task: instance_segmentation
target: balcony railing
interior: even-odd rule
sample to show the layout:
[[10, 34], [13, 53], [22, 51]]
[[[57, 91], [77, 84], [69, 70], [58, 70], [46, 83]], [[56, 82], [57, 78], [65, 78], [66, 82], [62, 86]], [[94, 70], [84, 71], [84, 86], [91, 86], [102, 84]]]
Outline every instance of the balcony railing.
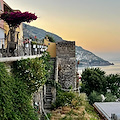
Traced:
[[[22, 44], [21, 42], [21, 45], [18, 45], [18, 41], [17, 43], [15, 42], [10, 41], [9, 44], [4, 41], [4, 39], [1, 39], [0, 42], [0, 58], [8, 57], [12, 57], [25, 56], [39, 55], [46, 51], [47, 50], [47, 46], [46, 46], [43, 44], [41, 44], [36, 42], [28, 41], [30, 42], [25, 42], [25, 40]], [[16, 49], [11, 49], [11, 48], [15, 48]]]

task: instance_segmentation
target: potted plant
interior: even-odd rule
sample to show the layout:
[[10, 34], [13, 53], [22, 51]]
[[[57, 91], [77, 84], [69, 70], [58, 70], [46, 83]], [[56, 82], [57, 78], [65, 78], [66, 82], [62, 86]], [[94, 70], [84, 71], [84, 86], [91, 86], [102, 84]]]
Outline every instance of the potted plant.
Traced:
[[36, 48], [33, 50], [37, 52], [37, 48]]
[[37, 48], [40, 48], [40, 45], [42, 44], [38, 43], [37, 44]]
[[25, 47], [28, 48], [29, 46], [28, 42], [27, 44], [26, 42]]
[[37, 42], [35, 41], [30, 42], [32, 43], [33, 47], [33, 48], [37, 48], [36, 47]]

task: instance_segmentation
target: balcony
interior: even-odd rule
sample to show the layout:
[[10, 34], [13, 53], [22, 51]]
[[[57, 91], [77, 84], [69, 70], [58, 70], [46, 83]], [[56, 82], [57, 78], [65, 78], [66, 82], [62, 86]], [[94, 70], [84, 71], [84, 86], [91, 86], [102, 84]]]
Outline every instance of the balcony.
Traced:
[[[37, 57], [41, 57], [43, 52], [47, 51], [48, 47], [46, 46], [42, 43], [33, 42], [28, 40], [23, 40], [25, 41], [21, 40], [24, 42], [20, 42], [20, 40], [17, 42], [15, 42], [11, 41], [7, 42], [7, 45], [6, 44], [6, 42], [4, 40], [0, 40], [0, 44], [3, 44], [0, 47], [0, 62], [4, 62], [15, 61], [22, 59], [33, 58]], [[5, 46], [8, 46], [6, 48], [5, 47]]]

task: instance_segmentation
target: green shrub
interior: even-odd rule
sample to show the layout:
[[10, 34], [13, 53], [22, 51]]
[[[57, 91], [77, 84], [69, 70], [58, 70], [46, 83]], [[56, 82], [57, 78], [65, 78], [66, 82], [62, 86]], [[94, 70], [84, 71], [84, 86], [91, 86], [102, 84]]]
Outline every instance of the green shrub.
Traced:
[[116, 97], [116, 96], [111, 93], [108, 93], [104, 96], [106, 97], [105, 102], [115, 102], [117, 98]]
[[22, 81], [18, 79], [13, 77], [12, 75], [8, 73], [4, 64], [2, 63], [0, 63], [0, 119], [3, 120], [38, 120], [37, 114], [34, 111], [31, 105], [31, 95], [28, 94], [27, 88], [26, 84]]
[[55, 40], [53, 39], [54, 38], [49, 35], [46, 35], [48, 38], [50, 42], [55, 42]]
[[92, 92], [91, 92], [88, 98], [89, 98], [90, 102], [90, 104], [94, 104], [94, 102], [101, 102], [102, 101], [102, 97], [101, 96], [98, 92], [94, 91]]
[[52, 106], [52, 108], [58, 108], [58, 107], [67, 105], [71, 104], [72, 100], [75, 96], [76, 95], [72, 92], [71, 92], [57, 91], [57, 96], [55, 97], [57, 97], [55, 102]]
[[106, 82], [105, 72], [103, 71], [99, 68], [86, 68], [82, 73], [81, 77], [82, 75], [81, 82], [82, 80], [81, 92], [85, 92], [89, 97], [90, 94], [92, 90], [93, 92], [93, 90], [98, 92], [101, 93], [105, 93], [107, 91]]
[[14, 63], [12, 71], [14, 73], [8, 73], [4, 64], [2, 63], [0, 63], [0, 120], [38, 120], [38, 116], [31, 104], [32, 97], [31, 96], [34, 92], [34, 91], [38, 90], [39, 86], [43, 85], [46, 81], [47, 77], [49, 76], [50, 72], [48, 72], [50, 69], [50, 65], [49, 61], [50, 57], [48, 53], [44, 53], [44, 55], [40, 58], [32, 59], [28, 59], [15, 62]]
[[38, 90], [40, 86], [44, 85], [50, 73], [47, 71], [49, 71], [51, 66], [49, 65], [49, 61], [48, 61], [50, 56], [46, 53], [45, 52], [41, 58], [29, 59], [30, 58], [22, 60], [15, 62], [14, 61], [13, 68], [13, 72], [14, 76], [18, 78], [25, 83], [26, 83], [28, 90], [29, 93], [31, 94]]

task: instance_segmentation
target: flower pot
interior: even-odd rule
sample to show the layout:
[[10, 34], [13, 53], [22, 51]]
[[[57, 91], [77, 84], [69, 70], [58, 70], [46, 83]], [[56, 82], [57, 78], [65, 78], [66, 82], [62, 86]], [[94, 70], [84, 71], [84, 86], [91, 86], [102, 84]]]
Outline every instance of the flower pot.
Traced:
[[29, 46], [29, 44], [25, 44], [25, 47], [28, 48]]
[[37, 51], [37, 48], [35, 48], [34, 51]]
[[40, 45], [37, 45], [37, 48], [40, 48]]
[[36, 48], [36, 44], [33, 44], [33, 48]]

